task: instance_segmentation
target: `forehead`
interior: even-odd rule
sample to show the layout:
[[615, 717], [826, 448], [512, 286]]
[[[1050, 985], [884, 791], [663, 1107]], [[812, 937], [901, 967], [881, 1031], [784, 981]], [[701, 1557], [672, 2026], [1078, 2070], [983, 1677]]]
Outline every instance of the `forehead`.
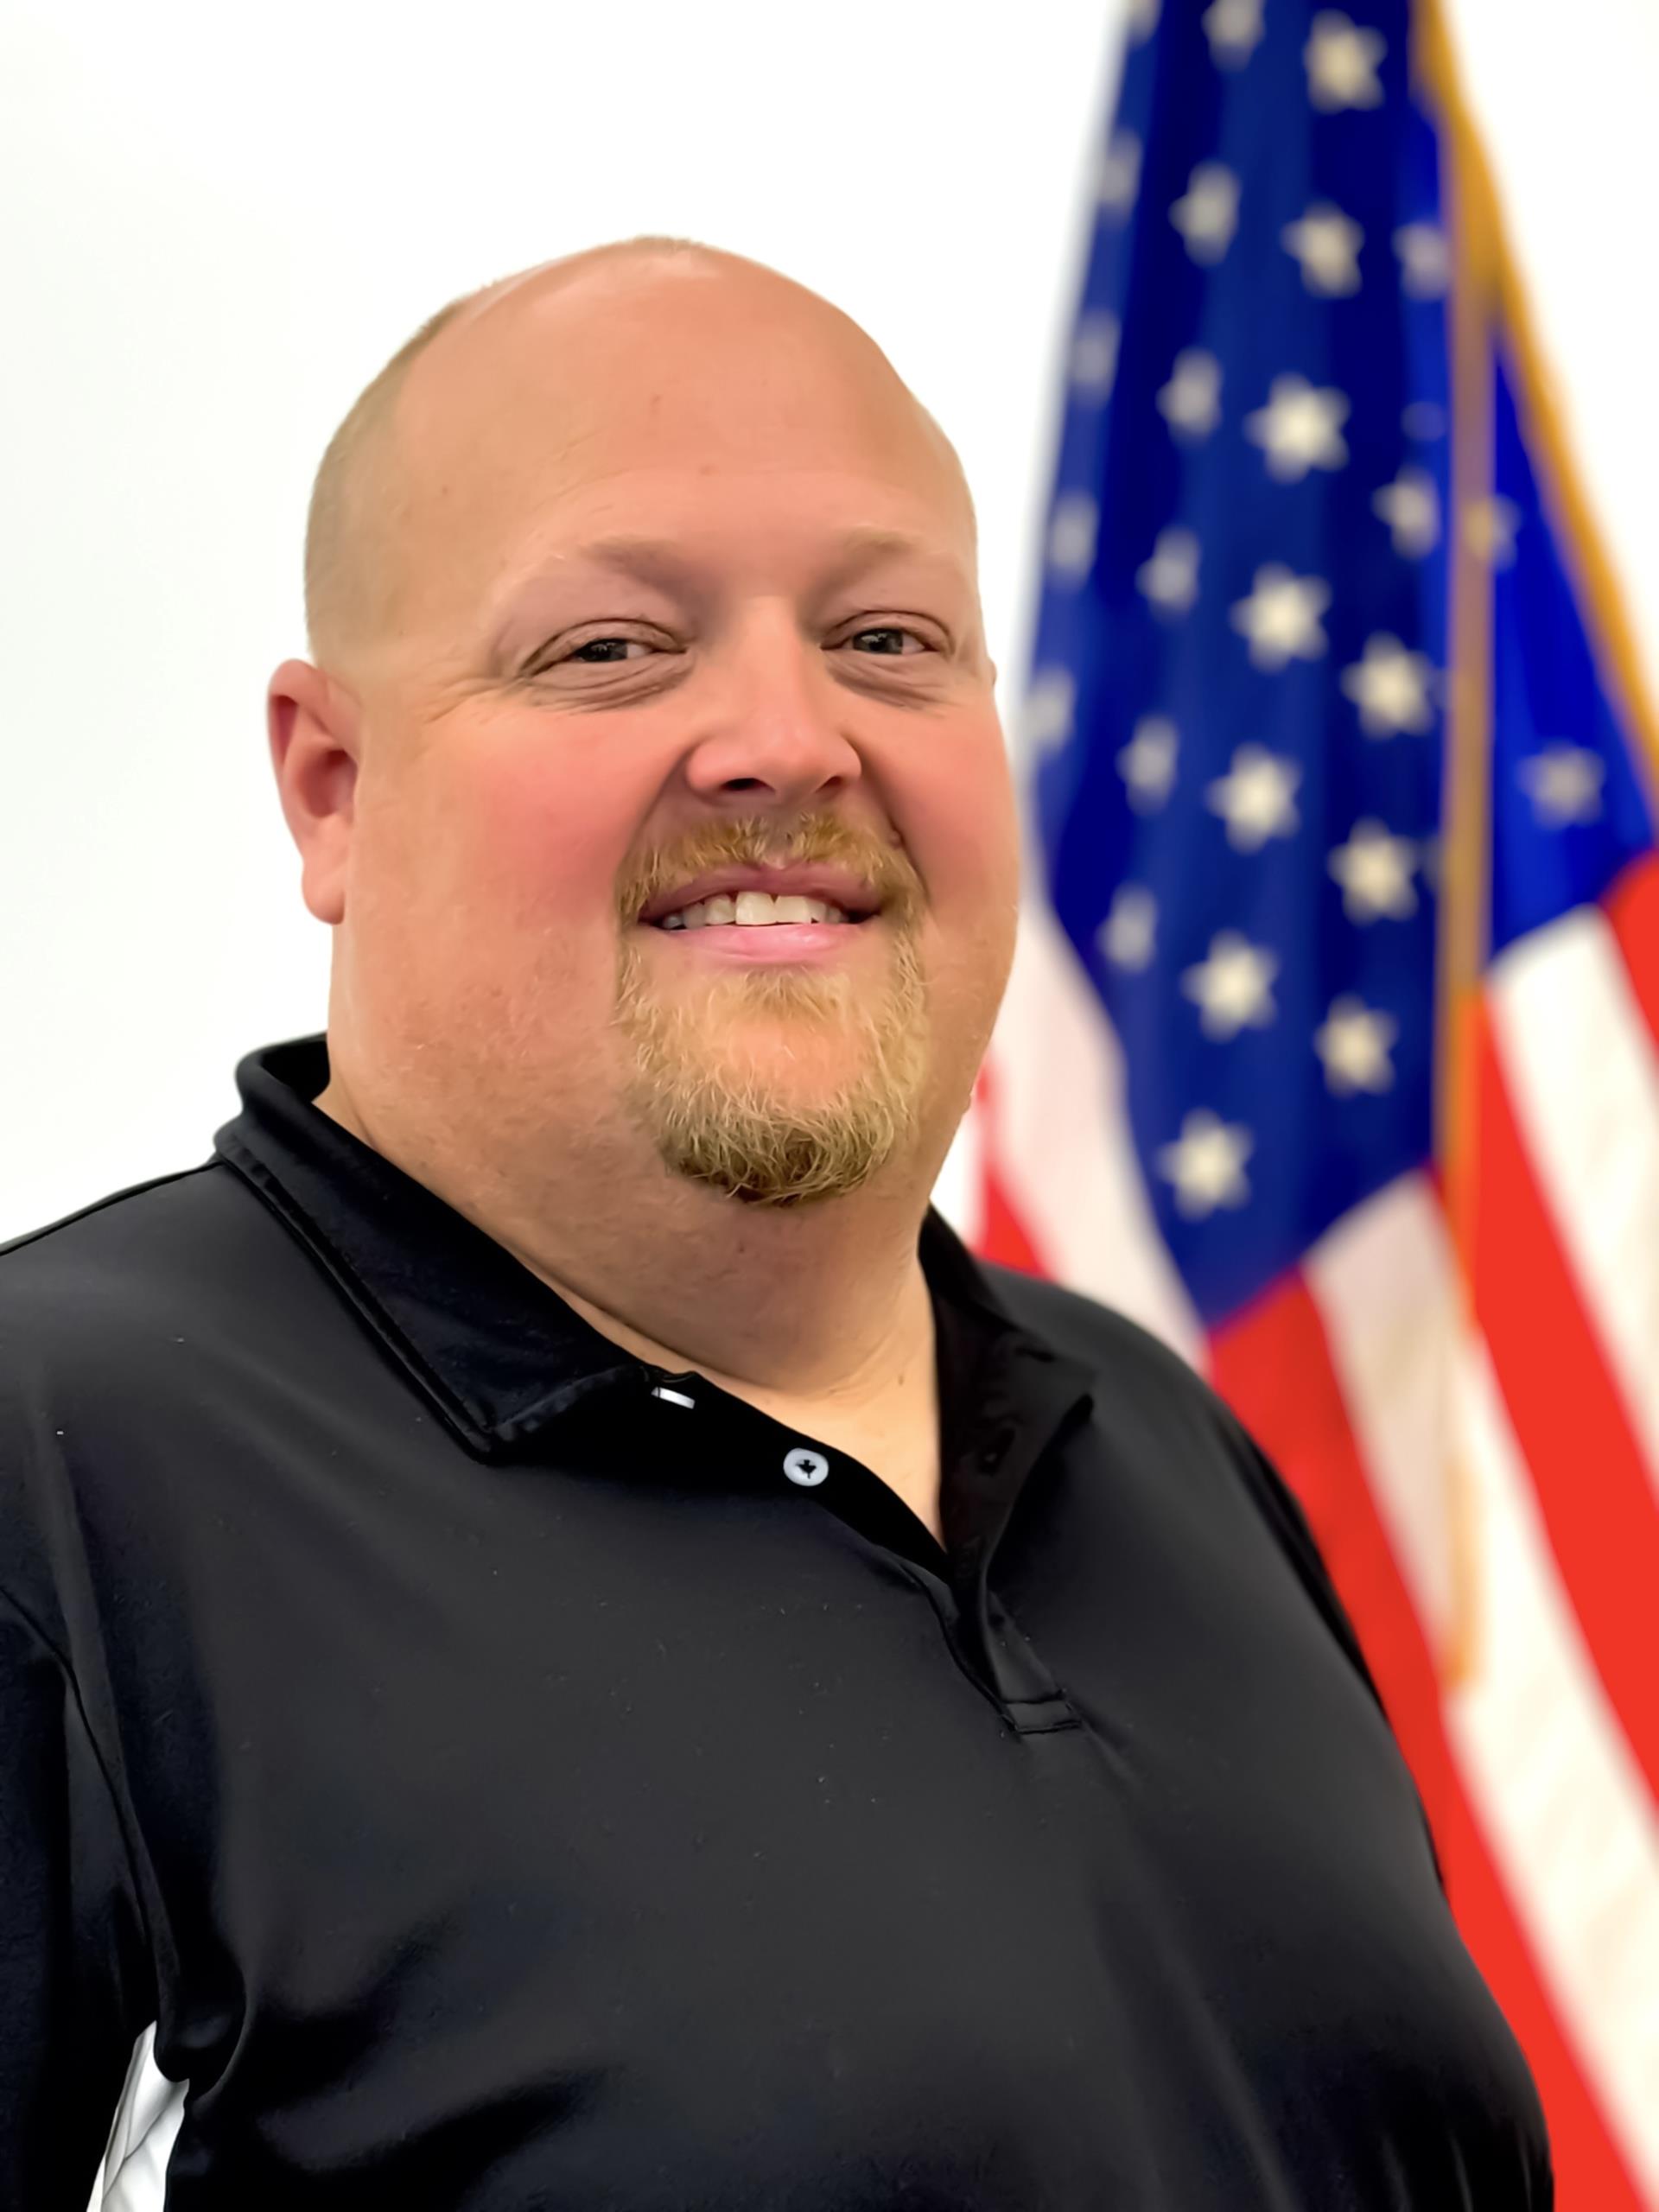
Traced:
[[873, 343], [844, 316], [792, 286], [690, 277], [665, 283], [585, 288], [575, 297], [509, 298], [437, 340], [405, 384], [394, 425], [404, 552], [430, 584], [490, 579], [521, 566], [537, 543], [601, 531], [719, 546], [723, 533], [804, 540], [864, 529], [909, 534], [972, 566], [973, 511], [953, 453]]

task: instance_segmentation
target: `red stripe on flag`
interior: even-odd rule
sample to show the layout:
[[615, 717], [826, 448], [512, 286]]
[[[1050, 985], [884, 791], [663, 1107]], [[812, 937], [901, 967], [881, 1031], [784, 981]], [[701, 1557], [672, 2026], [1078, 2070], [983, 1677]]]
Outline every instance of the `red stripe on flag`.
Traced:
[[1475, 1308], [1561, 1576], [1611, 1703], [1657, 1798], [1659, 1795], [1659, 1668], [1654, 1662], [1653, 1613], [1659, 1581], [1659, 1523], [1649, 1476], [1617, 1382], [1605, 1361], [1522, 1139], [1487, 1009], [1478, 1019], [1476, 1187], [1471, 1257]]
[[1433, 1662], [1363, 1467], [1319, 1313], [1300, 1276], [1294, 1274], [1217, 1332], [1211, 1346], [1216, 1383], [1297, 1495], [1357, 1633], [1430, 1818], [1451, 1905], [1465, 1942], [1528, 2059], [1545, 2107], [1561, 2212], [1643, 2212], [1643, 2202], [1558, 2020], [1448, 1742]]
[[1604, 905], [1627, 969], [1632, 989], [1656, 1041], [1659, 1043], [1659, 853], [1649, 852], [1624, 869], [1605, 898]]

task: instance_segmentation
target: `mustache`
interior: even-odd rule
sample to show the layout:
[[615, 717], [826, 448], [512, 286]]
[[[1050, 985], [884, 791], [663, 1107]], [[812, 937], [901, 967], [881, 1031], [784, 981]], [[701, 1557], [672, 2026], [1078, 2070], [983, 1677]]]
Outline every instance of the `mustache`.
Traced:
[[758, 817], [709, 823], [672, 845], [647, 853], [626, 868], [617, 887], [617, 913], [620, 923], [632, 925], [652, 899], [688, 880], [720, 868], [823, 864], [842, 867], [859, 875], [874, 891], [887, 918], [904, 926], [918, 918], [923, 905], [923, 884], [912, 861], [900, 847], [881, 842], [830, 813], [801, 817], [783, 832], [775, 822]]

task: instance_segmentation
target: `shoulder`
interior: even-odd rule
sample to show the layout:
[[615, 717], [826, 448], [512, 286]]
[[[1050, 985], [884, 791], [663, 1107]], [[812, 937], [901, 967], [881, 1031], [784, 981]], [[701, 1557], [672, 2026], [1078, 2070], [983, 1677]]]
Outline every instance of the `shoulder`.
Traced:
[[213, 1160], [108, 1193], [58, 1219], [0, 1243], [0, 1582], [19, 1603], [51, 1603], [44, 1594], [89, 1541], [88, 1528], [134, 1479], [156, 1410], [188, 1390], [193, 1346], [237, 1310], [235, 1287], [257, 1274], [248, 1238], [251, 1200], [229, 1167]]
[[0, 1382], [31, 1350], [70, 1349], [83, 1361], [111, 1341], [105, 1331], [127, 1315], [141, 1325], [171, 1294], [205, 1297], [217, 1261], [233, 1266], [251, 1215], [236, 1173], [215, 1156], [196, 1166], [164, 1173], [97, 1198], [58, 1219], [0, 1242], [0, 1339], [6, 1350]]

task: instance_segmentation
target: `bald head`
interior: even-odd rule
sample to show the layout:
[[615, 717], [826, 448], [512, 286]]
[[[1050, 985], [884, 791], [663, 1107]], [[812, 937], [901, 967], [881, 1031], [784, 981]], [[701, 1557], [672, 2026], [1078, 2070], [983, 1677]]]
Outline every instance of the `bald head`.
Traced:
[[[339, 673], [380, 650], [406, 620], [425, 557], [478, 519], [464, 480], [474, 469], [498, 475], [514, 461], [514, 422], [532, 448], [563, 436], [577, 447], [595, 435], [595, 404], [622, 380], [669, 386], [692, 346], [706, 358], [724, 345], [735, 368], [764, 359], [802, 382], [806, 404], [832, 384], [843, 390], [845, 409], [882, 445], [910, 448], [900, 463], [930, 483], [964, 532], [968, 561], [975, 559], [973, 505], [958, 459], [947, 437], [862, 328], [816, 293], [760, 264], [691, 241], [651, 235], [598, 246], [499, 280], [447, 303], [409, 339], [360, 395], [327, 445], [313, 487], [305, 544], [305, 609], [312, 658]], [[719, 447], [743, 439], [742, 420], [712, 436], [709, 468], [720, 466]], [[641, 430], [662, 407], [662, 391], [645, 393]]]

